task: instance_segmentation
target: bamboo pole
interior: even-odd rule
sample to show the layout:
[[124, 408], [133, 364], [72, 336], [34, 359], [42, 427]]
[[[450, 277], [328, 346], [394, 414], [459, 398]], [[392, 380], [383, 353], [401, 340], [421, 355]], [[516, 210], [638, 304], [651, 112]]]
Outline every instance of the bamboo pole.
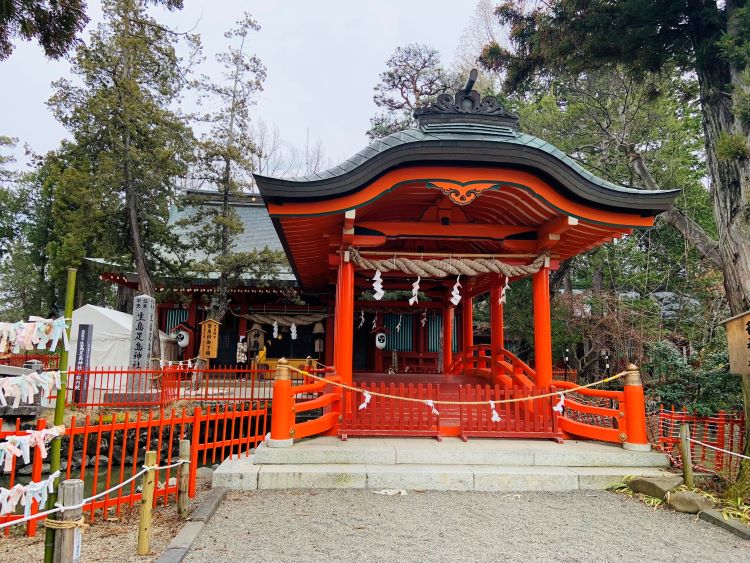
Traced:
[[683, 422], [680, 426], [680, 449], [682, 458], [683, 474], [684, 484], [690, 489], [694, 488], [693, 468], [692, 466], [691, 445], [689, 439], [689, 425]]
[[[137, 554], [142, 556], [148, 554], [150, 550], [151, 527], [153, 500], [156, 470], [151, 469], [143, 476], [142, 487], [142, 494], [140, 510], [139, 527], [137, 546]], [[149, 467], [156, 467], [156, 451], [146, 451], [144, 466]]]
[[[185, 519], [188, 517], [188, 503], [189, 481], [190, 463], [183, 463], [178, 467], [177, 486], [178, 484], [177, 501], [177, 510], [180, 518]], [[189, 461], [190, 457], [190, 440], [182, 439], [179, 443], [179, 459], [183, 461]]]
[[[55, 543], [53, 563], [78, 563], [81, 559], [81, 540], [82, 536], [80, 527], [57, 529], [48, 529], [55, 534]], [[60, 487], [60, 496], [63, 506], [72, 506], [81, 504], [83, 500], [84, 486], [83, 480], [78, 479], [64, 480]], [[82, 507], [66, 510], [61, 513], [61, 521], [78, 521], [82, 515]]]
[[[54, 417], [54, 426], [64, 424], [64, 412], [67, 387], [67, 375], [68, 353], [63, 343], [60, 355], [59, 365], [61, 385], [56, 397]], [[77, 270], [76, 268], [68, 268], [64, 316], [66, 320], [66, 330], [69, 342], [70, 330], [69, 319], [72, 326], [72, 318]], [[49, 457], [51, 475], [60, 468], [61, 447], [62, 436], [52, 439]], [[53, 563], [56, 534], [52, 528], [47, 528], [45, 534], [45, 540], [44, 563]], [[59, 482], [59, 476], [53, 486], [53, 491], [49, 494], [47, 506], [54, 506], [57, 500], [57, 489]]]

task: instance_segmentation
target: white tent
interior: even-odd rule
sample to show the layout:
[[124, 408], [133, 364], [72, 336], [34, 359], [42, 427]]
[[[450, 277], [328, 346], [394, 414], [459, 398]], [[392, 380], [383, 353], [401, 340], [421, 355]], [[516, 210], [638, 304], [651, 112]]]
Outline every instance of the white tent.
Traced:
[[[82, 391], [83, 395], [74, 400], [92, 404], [106, 399], [107, 394], [124, 392], [128, 385], [128, 373], [110, 373], [111, 370], [127, 370], [129, 365], [132, 325], [132, 315], [114, 310], [92, 305], [85, 305], [73, 312], [68, 370], [73, 370], [75, 366], [79, 324], [88, 324], [93, 325], [91, 353], [89, 366], [91, 370], [103, 370], [98, 373], [89, 374], [84, 380], [73, 378], [68, 385], [78, 393]], [[159, 331], [163, 359], [174, 359], [177, 340]], [[139, 385], [150, 387], [150, 383], [142, 379], [145, 375], [138, 378]]]
[[[90, 365], [92, 369], [99, 368], [128, 369], [131, 339], [132, 315], [118, 311], [92, 305], [85, 305], [73, 312], [71, 332], [71, 338], [68, 368], [73, 369], [75, 364], [77, 344], [78, 329], [80, 324], [89, 324], [93, 325]], [[160, 330], [160, 340], [163, 358], [172, 359], [168, 353], [176, 341]]]

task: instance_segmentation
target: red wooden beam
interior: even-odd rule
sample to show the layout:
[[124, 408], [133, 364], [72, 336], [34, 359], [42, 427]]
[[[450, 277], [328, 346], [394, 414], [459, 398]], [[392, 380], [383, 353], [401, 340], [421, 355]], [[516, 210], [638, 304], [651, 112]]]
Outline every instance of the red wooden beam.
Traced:
[[356, 224], [361, 228], [378, 232], [390, 238], [425, 237], [454, 238], [489, 239], [501, 240], [511, 235], [533, 231], [532, 227], [524, 226], [459, 223], [451, 222], [444, 224], [437, 222], [409, 222], [387, 221], [361, 221]]

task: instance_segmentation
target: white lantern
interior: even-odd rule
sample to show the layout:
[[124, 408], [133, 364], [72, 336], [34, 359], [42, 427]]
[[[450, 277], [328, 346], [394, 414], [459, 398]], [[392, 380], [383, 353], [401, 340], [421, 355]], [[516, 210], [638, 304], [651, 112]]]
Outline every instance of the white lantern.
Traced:
[[375, 344], [377, 349], [381, 350], [385, 348], [386, 344], [386, 334], [383, 332], [378, 332], [375, 336]]

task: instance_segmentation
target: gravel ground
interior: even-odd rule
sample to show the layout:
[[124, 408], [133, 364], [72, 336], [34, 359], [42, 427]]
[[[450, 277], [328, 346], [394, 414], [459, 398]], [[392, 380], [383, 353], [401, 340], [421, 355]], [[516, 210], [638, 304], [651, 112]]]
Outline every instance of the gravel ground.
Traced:
[[750, 561], [750, 544], [694, 517], [665, 510], [653, 510], [638, 501], [608, 492], [546, 493], [515, 494], [412, 492], [405, 496], [388, 497], [361, 490], [321, 491], [281, 491], [231, 492], [194, 545], [186, 560], [190, 563], [223, 561], [442, 561], [643, 561]]
[[[81, 555], [81, 563], [145, 563], [151, 561], [163, 551], [185, 523], [177, 516], [175, 502], [171, 501], [167, 506], [159, 504], [152, 513], [152, 526], [151, 551], [150, 555], [141, 557], [136, 554], [139, 514], [138, 504], [131, 509], [127, 507], [123, 508], [120, 518], [104, 521], [99, 518], [90, 526], [84, 530]], [[14, 528], [14, 536], [0, 539], [0, 563], [23, 563], [44, 561], [44, 529], [41, 525], [35, 537], [29, 538], [18, 535], [26, 528]], [[203, 499], [210, 488], [210, 481], [198, 482], [196, 498], [189, 500], [189, 507], [192, 512]]]

